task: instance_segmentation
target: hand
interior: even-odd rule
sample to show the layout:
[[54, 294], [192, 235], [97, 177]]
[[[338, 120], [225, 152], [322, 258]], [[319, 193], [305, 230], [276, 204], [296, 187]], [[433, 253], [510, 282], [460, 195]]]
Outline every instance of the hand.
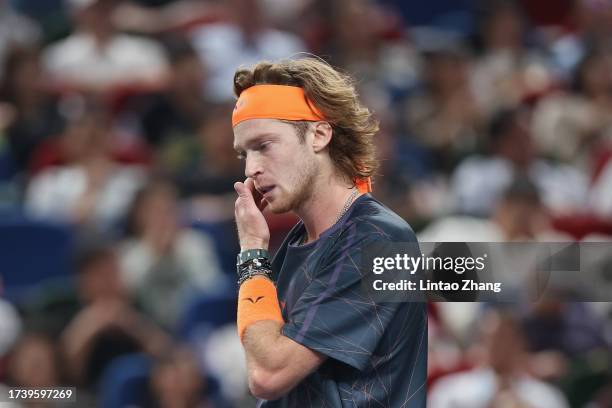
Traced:
[[121, 309], [115, 301], [100, 300], [86, 307], [80, 312], [77, 315], [71, 324], [72, 332], [76, 333], [80, 336], [91, 338], [95, 336], [100, 332], [108, 328], [116, 326], [117, 321], [121, 315]]
[[253, 179], [247, 178], [244, 183], [240, 182], [235, 182], [234, 187], [238, 195], [235, 205], [235, 217], [237, 225], [241, 250], [254, 249], [268, 249], [270, 234], [268, 225], [262, 212], [267, 205], [267, 203], [256, 190]]

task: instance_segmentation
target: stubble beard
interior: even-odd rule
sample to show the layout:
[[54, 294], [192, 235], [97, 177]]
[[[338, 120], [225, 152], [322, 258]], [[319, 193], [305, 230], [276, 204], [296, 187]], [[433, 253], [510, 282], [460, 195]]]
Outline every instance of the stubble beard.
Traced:
[[303, 206], [306, 202], [310, 200], [313, 195], [314, 187], [316, 178], [319, 172], [318, 164], [315, 159], [314, 159], [304, 161], [303, 165], [298, 167], [298, 171], [292, 181], [293, 187], [292, 191], [288, 193], [290, 195], [282, 202], [277, 202], [275, 207], [274, 202], [270, 206], [271, 213], [278, 214], [284, 213], [298, 209]]

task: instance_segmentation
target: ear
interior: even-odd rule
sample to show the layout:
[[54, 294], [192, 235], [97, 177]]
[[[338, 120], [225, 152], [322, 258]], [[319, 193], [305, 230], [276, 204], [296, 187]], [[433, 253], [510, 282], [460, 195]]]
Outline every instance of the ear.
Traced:
[[320, 122], [316, 122], [314, 126], [314, 130], [312, 142], [312, 146], [315, 153], [318, 153], [326, 148], [330, 142], [332, 137], [333, 131], [331, 125], [327, 122], [322, 121]]

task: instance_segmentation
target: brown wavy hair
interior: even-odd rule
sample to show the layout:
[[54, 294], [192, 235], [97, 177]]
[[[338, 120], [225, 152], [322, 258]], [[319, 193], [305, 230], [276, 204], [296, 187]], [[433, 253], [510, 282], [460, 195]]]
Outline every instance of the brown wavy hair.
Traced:
[[[374, 119], [371, 112], [360, 103], [352, 77], [338, 71], [322, 60], [315, 58], [302, 58], [291, 60], [285, 60], [273, 63], [265, 61], [259, 63], [250, 69], [241, 68], [234, 74], [234, 92], [237, 97], [246, 89], [252, 86], [262, 84], [298, 86], [303, 88], [306, 95], [321, 112], [333, 130], [332, 138], [328, 147], [330, 156], [337, 169], [350, 180], [372, 176], [377, 168], [373, 138], [379, 128], [378, 121]], [[309, 121], [290, 121], [295, 127], [299, 136], [303, 138], [308, 128]]]

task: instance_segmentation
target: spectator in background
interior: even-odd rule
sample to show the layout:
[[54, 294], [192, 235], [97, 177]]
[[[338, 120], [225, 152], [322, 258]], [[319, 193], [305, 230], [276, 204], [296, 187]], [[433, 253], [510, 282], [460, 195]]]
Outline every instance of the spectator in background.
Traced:
[[[547, 242], [561, 242], [572, 241], [572, 238], [552, 229], [549, 212], [541, 200], [537, 187], [526, 178], [515, 179], [504, 192], [490, 218], [486, 219], [462, 215], [445, 216], [435, 220], [418, 233], [419, 242], [526, 242], [530, 241]], [[434, 371], [453, 364], [445, 354], [450, 347], [444, 343], [444, 333], [452, 334], [466, 343], [470, 341], [467, 335], [478, 318], [477, 311], [478, 303], [442, 302], [436, 304], [441, 324], [442, 349], [440, 354], [438, 342], [439, 338], [430, 342], [430, 353], [434, 353], [429, 360]], [[517, 299], [526, 295], [525, 288], [532, 288], [533, 274], [528, 262], [524, 265], [520, 265], [515, 258], [509, 257], [509, 262], [496, 262], [495, 272], [497, 279], [503, 283], [505, 293], [518, 290]], [[437, 326], [432, 322], [432, 329]]]
[[211, 107], [204, 97], [204, 91], [206, 80], [205, 68], [189, 42], [182, 38], [176, 37], [167, 41], [167, 50], [171, 61], [167, 86], [162, 92], [152, 95], [145, 95], [145, 106], [140, 116], [141, 127], [148, 144], [153, 148], [155, 169], [159, 172], [170, 176], [174, 176], [185, 171], [192, 172], [194, 166], [198, 166], [202, 160], [201, 147], [198, 138], [198, 134], [201, 124], [209, 117]]
[[148, 98], [149, 103], [142, 115], [142, 127], [146, 138], [149, 144], [155, 147], [163, 153], [169, 144], [172, 151], [173, 142], [179, 142], [186, 138], [195, 139], [197, 128], [203, 116], [205, 116], [209, 107], [204, 98], [204, 92], [206, 80], [206, 71], [196, 52], [188, 41], [181, 38], [175, 38], [167, 42], [167, 52], [170, 62], [169, 74], [166, 89], [161, 93]]
[[530, 113], [523, 109], [512, 109], [497, 113], [490, 122], [489, 131], [489, 156], [470, 156], [460, 163], [452, 177], [452, 186], [456, 201], [456, 209], [459, 213], [483, 216], [491, 214], [501, 194], [516, 176], [524, 176], [530, 179], [538, 188], [542, 195], [542, 200], [551, 212], [558, 214], [577, 210], [584, 205], [587, 188], [587, 179], [581, 172], [567, 165], [555, 165], [537, 157], [530, 131]]
[[119, 0], [67, 0], [75, 23], [75, 30], [69, 37], [49, 46], [45, 51], [44, 59], [45, 65], [55, 83], [61, 87], [106, 91], [120, 86], [129, 85], [147, 86], [156, 85], [162, 80], [166, 69], [166, 61], [162, 48], [152, 40], [119, 33], [115, 28], [112, 19], [112, 15]]
[[524, 20], [522, 11], [514, 0], [488, 0], [480, 2], [481, 8], [480, 30], [478, 39], [481, 51], [472, 72], [472, 78], [476, 95], [480, 108], [488, 114], [504, 109], [512, 108], [523, 102], [528, 97], [548, 89], [552, 82], [552, 75], [544, 58], [526, 43], [527, 27]]
[[592, 49], [604, 48], [608, 47], [612, 34], [612, 3], [608, 0], [573, 0], [570, 16], [568, 16], [569, 28], [551, 39], [548, 49], [551, 62], [562, 79], [570, 80], [577, 66]]
[[[206, 222], [230, 221], [233, 226], [233, 204], [235, 200], [234, 181], [244, 178], [243, 163], [236, 159], [236, 154], [230, 142], [233, 137], [231, 123], [227, 120], [233, 109], [233, 104], [213, 105], [204, 117], [200, 120], [195, 140], [189, 140], [190, 150], [185, 149], [180, 161], [176, 160], [173, 167], [168, 166], [166, 170], [171, 176], [179, 190], [182, 197], [188, 198], [188, 209], [191, 213], [190, 218]], [[229, 233], [234, 236], [234, 232]]]
[[530, 365], [533, 375], [545, 380], [557, 382], [562, 386], [572, 406], [581, 407], [609, 407], [609, 403], [603, 402], [611, 397], [612, 363], [610, 351], [612, 347], [612, 324], [609, 311], [609, 303], [597, 303], [564, 301], [560, 299], [572, 299], [572, 291], [580, 292], [579, 284], [563, 290], [550, 286], [537, 303], [528, 304], [522, 317], [522, 323], [525, 330], [527, 343], [532, 356]]
[[162, 330], [134, 309], [130, 301], [127, 288], [123, 285], [118, 257], [112, 248], [98, 243], [81, 250], [77, 258], [78, 292], [83, 307], [61, 334], [61, 344], [66, 360], [70, 383], [89, 387], [95, 384], [109, 362], [114, 358], [127, 353], [142, 351], [155, 357], [160, 355], [170, 344], [170, 340]]
[[537, 106], [534, 112], [533, 125], [534, 137], [539, 149], [543, 154], [571, 164], [589, 172], [595, 171], [592, 165], [596, 150], [612, 148], [612, 52], [601, 49], [589, 52], [575, 69], [573, 82], [567, 92], [558, 92], [544, 98]]
[[242, 166], [236, 159], [236, 152], [228, 141], [232, 140], [233, 135], [231, 125], [227, 120], [233, 109], [229, 104], [214, 106], [205, 119], [200, 122], [197, 134], [197, 140], [199, 153], [195, 161], [184, 167], [177, 174], [176, 180], [183, 193], [190, 196], [197, 195], [219, 195], [231, 193], [235, 180], [243, 178]]
[[437, 168], [432, 170], [440, 170], [445, 173], [450, 172], [461, 158], [478, 147], [478, 139], [484, 119], [469, 83], [469, 57], [466, 51], [461, 49], [461, 44], [454, 43], [437, 48], [426, 49], [423, 84], [421, 92], [410, 98], [406, 106], [407, 129], [417, 142], [432, 151]]
[[515, 318], [505, 312], [489, 311], [479, 322], [480, 341], [483, 351], [482, 365], [472, 370], [443, 377], [434, 385], [429, 395], [428, 408], [476, 408], [499, 407], [562, 408], [569, 407], [564, 397], [558, 390], [547, 384], [533, 378], [527, 373], [528, 355], [523, 331]]
[[589, 303], [571, 302], [564, 302], [554, 299], [544, 299], [536, 304], [531, 305], [528, 312], [524, 318], [524, 324], [529, 347], [531, 351], [556, 351], [569, 358], [586, 357], [587, 353], [597, 350], [605, 351], [610, 349], [610, 344], [606, 337], [606, 331], [610, 324], [605, 322], [604, 316], [597, 315]]
[[379, 53], [385, 30], [389, 30], [395, 21], [391, 20], [390, 15], [384, 14], [380, 4], [369, 0], [335, 0], [327, 2], [318, 2], [317, 6], [322, 18], [327, 19], [328, 42], [322, 45], [322, 55], [329, 54], [335, 63], [345, 67], [359, 77], [381, 74], [377, 70], [380, 57]]
[[231, 16], [231, 21], [208, 24], [194, 31], [192, 38], [193, 43], [204, 64], [209, 68], [210, 78], [207, 94], [215, 102], [227, 102], [234, 99], [231, 87], [234, 71], [237, 66], [253, 64], [261, 60], [276, 60], [290, 57], [299, 52], [307, 51], [301, 39], [293, 34], [275, 29], [268, 24], [264, 10], [260, 6], [260, 0], [231, 0], [226, 3]]
[[129, 288], [146, 313], [167, 328], [174, 328], [184, 305], [184, 299], [195, 292], [211, 292], [219, 287], [222, 275], [217, 257], [214, 251], [214, 243], [206, 236], [180, 224], [177, 192], [172, 184], [162, 181], [152, 181], [137, 193], [132, 203], [128, 218], [129, 238], [122, 244], [121, 259], [123, 277]]
[[113, 20], [117, 27], [124, 31], [138, 33], [157, 35], [175, 31], [182, 31], [194, 25], [214, 21], [228, 12], [222, 2], [216, 2], [196, 0], [155, 0], [145, 1], [129, 1], [121, 3], [113, 16]]
[[526, 241], [568, 240], [569, 238], [553, 231], [548, 210], [541, 200], [539, 190], [528, 178], [518, 178], [513, 181], [502, 194], [490, 218], [486, 219], [460, 215], [444, 217], [433, 222], [418, 234], [420, 241], [429, 242], [451, 242], [455, 241], [478, 242], [489, 242]]
[[215, 402], [209, 397], [205, 375], [198, 366], [196, 356], [188, 347], [175, 347], [167, 352], [155, 362], [151, 376], [150, 385], [154, 399], [153, 408], [218, 408], [222, 406]]
[[33, 216], [74, 223], [79, 226], [96, 228], [102, 231], [109, 230], [124, 215], [134, 194], [144, 181], [144, 172], [140, 167], [122, 165], [115, 162], [111, 154], [112, 141], [109, 118], [106, 113], [98, 108], [85, 106], [67, 126], [61, 138], [64, 163], [45, 169], [31, 179], [26, 195], [26, 207]]
[[312, 1], [310, 9], [314, 12], [321, 24], [318, 43], [313, 44], [316, 49], [316, 54], [323, 56], [333, 65], [341, 66], [359, 79], [357, 85], [362, 96], [368, 105], [377, 111], [382, 108], [388, 108], [392, 103], [392, 93], [405, 92], [417, 82], [419, 58], [413, 47], [406, 41], [400, 19], [379, 2], [371, 0]]
[[[554, 234], [547, 209], [541, 199], [538, 189], [529, 179], [523, 178], [515, 181], [507, 188], [497, 205], [494, 213], [491, 219], [494, 224], [498, 226], [504, 241], [514, 241], [537, 240], [544, 241], [548, 238], [551, 241]], [[554, 238], [559, 238], [560, 234]]]
[[[29, 388], [44, 389], [55, 387], [62, 386], [61, 366], [58, 355], [58, 351], [56, 346], [52, 339], [45, 335], [39, 333], [29, 332], [23, 334], [11, 352], [9, 356], [7, 367], [7, 386], [14, 388]], [[24, 408], [38, 408], [51, 407], [56, 406], [52, 400], [45, 401], [29, 401], [20, 406]]]
[[6, 57], [14, 47], [31, 47], [38, 43], [41, 35], [40, 30], [36, 24], [28, 18], [20, 14], [13, 8], [10, 0], [0, 0], [0, 78], [2, 78], [5, 71], [5, 61]]
[[58, 109], [57, 100], [50, 95], [46, 88], [48, 80], [42, 70], [39, 50], [35, 48], [15, 48], [7, 54], [3, 80], [0, 83], [0, 100], [9, 104], [15, 112], [14, 117], [7, 127], [6, 132], [17, 171], [27, 172], [33, 152], [41, 142], [61, 133], [63, 122]]

